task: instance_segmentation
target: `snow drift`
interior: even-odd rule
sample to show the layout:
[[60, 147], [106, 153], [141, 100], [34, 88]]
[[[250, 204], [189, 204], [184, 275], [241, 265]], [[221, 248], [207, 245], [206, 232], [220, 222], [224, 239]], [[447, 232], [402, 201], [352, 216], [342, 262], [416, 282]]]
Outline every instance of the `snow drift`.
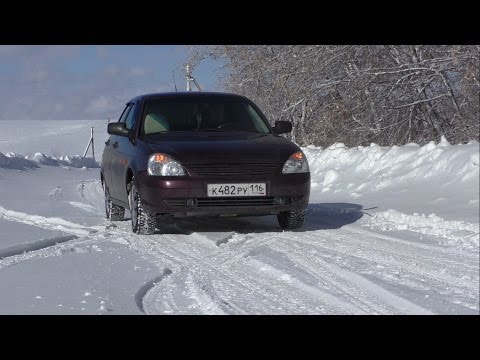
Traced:
[[376, 191], [411, 182], [429, 182], [433, 179], [437, 182], [441, 182], [442, 186], [449, 185], [457, 186], [463, 183], [474, 181], [478, 182], [479, 172], [479, 143], [475, 141], [462, 145], [451, 145], [443, 137], [441, 142], [437, 144], [433, 141], [423, 147], [413, 143], [404, 146], [382, 147], [373, 143], [368, 147], [361, 146], [350, 148], [341, 143], [337, 143], [324, 150], [320, 147], [308, 146], [303, 149], [308, 159], [312, 176], [312, 187], [322, 186], [322, 192], [344, 188], [351, 191], [353, 197], [358, 196], [360, 191]]
[[72, 156], [62, 156], [58, 158], [40, 153], [35, 153], [35, 155], [31, 157], [13, 153], [11, 152], [4, 154], [0, 152], [0, 168], [23, 170], [38, 168], [39, 164], [53, 166], [65, 166], [77, 168], [99, 168], [100, 166], [98, 162], [94, 159], [89, 157], [84, 158], [78, 155]]

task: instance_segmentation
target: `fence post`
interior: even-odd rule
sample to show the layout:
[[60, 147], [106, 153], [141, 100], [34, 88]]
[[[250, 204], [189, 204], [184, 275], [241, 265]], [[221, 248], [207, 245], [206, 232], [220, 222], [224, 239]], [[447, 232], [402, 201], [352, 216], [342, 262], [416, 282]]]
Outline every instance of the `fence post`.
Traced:
[[95, 159], [94, 148], [94, 140], [93, 131], [94, 127], [91, 127], [91, 136], [87, 146], [83, 155], [83, 157], [84, 159], [86, 155], [91, 144], [92, 148], [92, 153], [93, 159]]
[[92, 153], [93, 159], [95, 159], [94, 146], [94, 134], [93, 136], [94, 131], [94, 127], [91, 127], [91, 139], [92, 149]]

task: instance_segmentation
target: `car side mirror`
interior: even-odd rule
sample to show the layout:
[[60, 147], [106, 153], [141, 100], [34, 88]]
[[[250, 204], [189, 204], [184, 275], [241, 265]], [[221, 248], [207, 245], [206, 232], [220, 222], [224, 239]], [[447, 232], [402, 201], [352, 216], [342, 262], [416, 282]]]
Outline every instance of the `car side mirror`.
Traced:
[[124, 123], [120, 123], [116, 122], [118, 123], [109, 123], [107, 129], [108, 134], [112, 135], [125, 136], [129, 136], [129, 131], [126, 127], [126, 124]]
[[292, 130], [292, 123], [288, 121], [275, 121], [275, 125], [273, 128], [276, 134], [290, 133]]

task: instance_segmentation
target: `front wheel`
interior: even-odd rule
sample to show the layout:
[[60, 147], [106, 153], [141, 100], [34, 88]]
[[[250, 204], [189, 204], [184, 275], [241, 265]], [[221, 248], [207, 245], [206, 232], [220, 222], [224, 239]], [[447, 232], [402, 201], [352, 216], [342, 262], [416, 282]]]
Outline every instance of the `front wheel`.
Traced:
[[302, 227], [304, 223], [305, 217], [305, 210], [292, 210], [290, 211], [282, 212], [277, 215], [277, 217], [279, 224], [282, 229], [289, 230], [297, 229]]
[[130, 191], [128, 197], [130, 209], [131, 217], [132, 230], [134, 233], [147, 235], [154, 234], [156, 226], [156, 214], [146, 212], [143, 208], [141, 199], [139, 194], [133, 181], [132, 181], [129, 186]]
[[121, 206], [114, 204], [110, 199], [110, 198], [106, 184], [105, 183], [103, 184], [104, 188], [105, 206], [105, 210], [106, 218], [111, 220], [112, 221], [122, 221], [124, 218], [125, 208]]

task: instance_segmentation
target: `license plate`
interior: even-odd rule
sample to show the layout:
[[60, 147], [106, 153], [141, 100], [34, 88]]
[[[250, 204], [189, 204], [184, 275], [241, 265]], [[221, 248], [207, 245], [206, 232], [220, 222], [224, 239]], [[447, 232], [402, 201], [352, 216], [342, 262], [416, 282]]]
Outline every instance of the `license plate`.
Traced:
[[266, 183], [241, 183], [239, 184], [207, 184], [207, 191], [208, 197], [227, 197], [256, 196], [266, 196]]

